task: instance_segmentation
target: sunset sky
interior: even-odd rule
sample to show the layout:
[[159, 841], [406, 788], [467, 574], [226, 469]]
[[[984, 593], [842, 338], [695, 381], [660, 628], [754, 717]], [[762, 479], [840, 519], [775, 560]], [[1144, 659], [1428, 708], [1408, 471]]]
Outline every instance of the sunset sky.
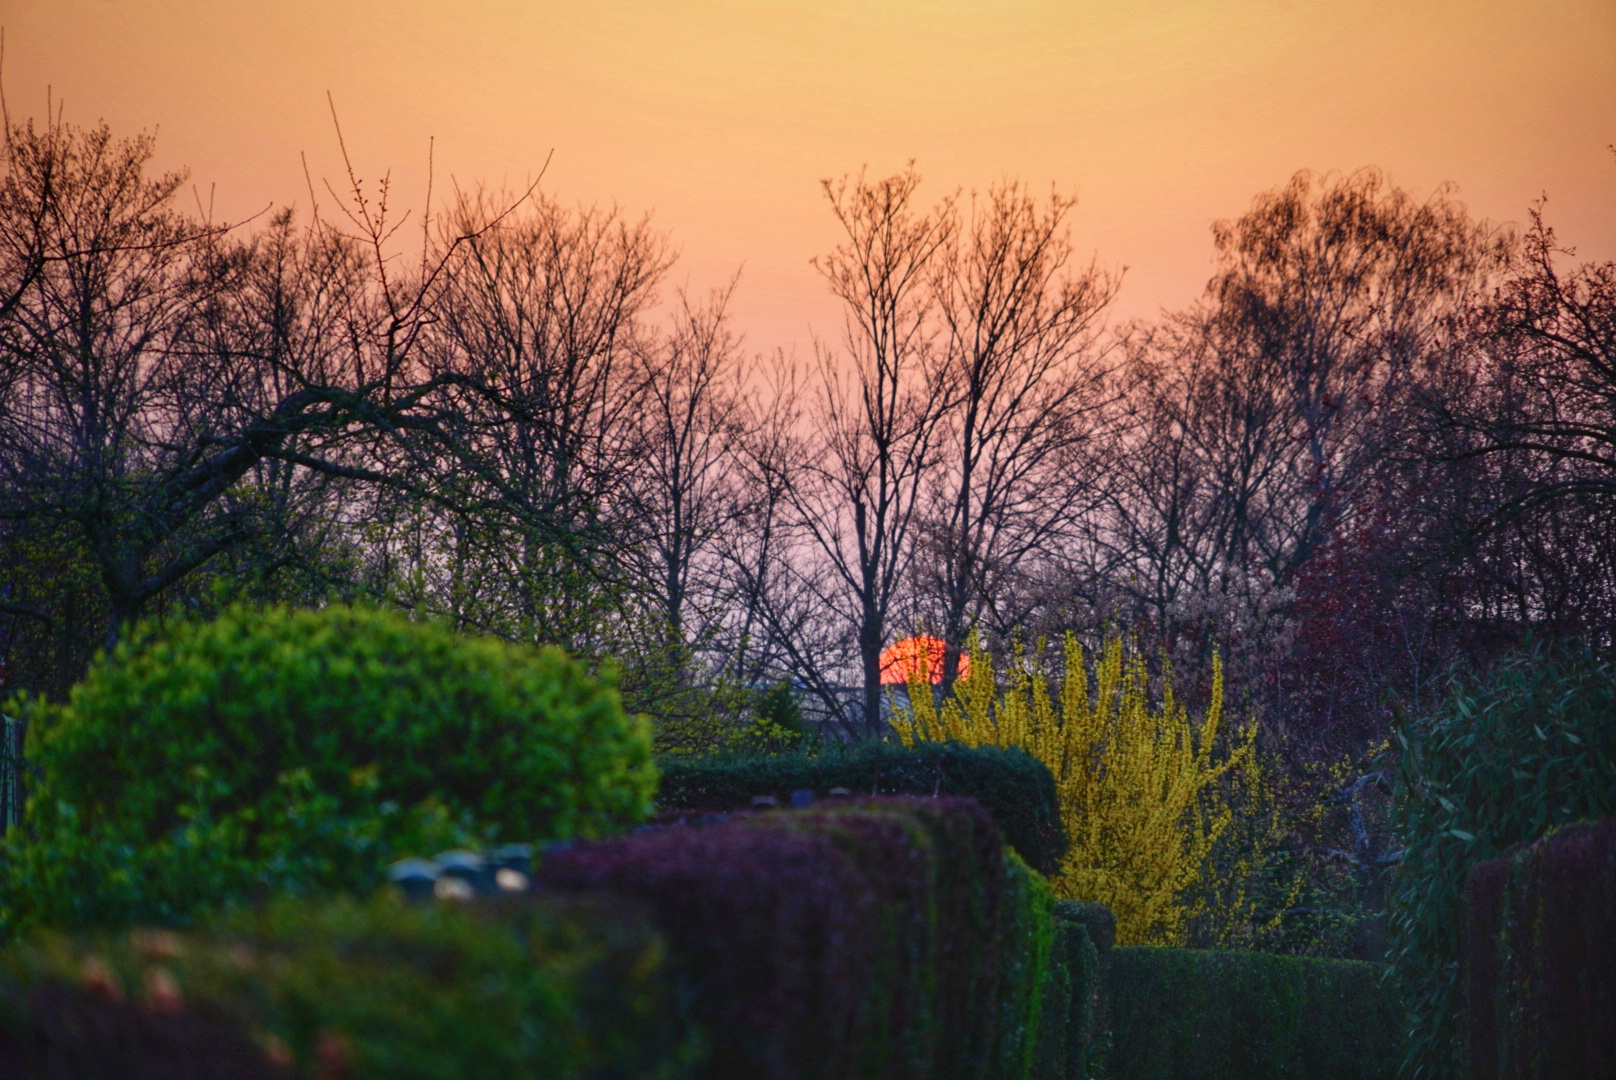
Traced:
[[341, 170], [325, 94], [332, 93], [360, 173], [372, 178], [391, 166], [399, 201], [417, 206], [424, 194], [428, 137], [436, 138], [437, 178], [523, 186], [554, 151], [542, 187], [565, 201], [614, 201], [631, 212], [649, 211], [683, 254], [671, 282], [704, 289], [743, 269], [734, 310], [754, 349], [810, 349], [811, 334], [834, 335], [837, 312], [807, 261], [837, 240], [818, 180], [861, 168], [886, 175], [914, 158], [931, 197], [1010, 176], [1080, 194], [1073, 235], [1105, 265], [1129, 267], [1117, 316], [1149, 315], [1190, 301], [1208, 276], [1211, 220], [1234, 216], [1297, 169], [1348, 170], [1375, 164], [1422, 197], [1449, 180], [1477, 216], [1521, 222], [1532, 199], [1547, 193], [1551, 223], [1588, 258], [1616, 256], [1616, 0], [1233, 0], [592, 0], [2, 0], [5, 93], [13, 118], [43, 115], [49, 90], [75, 123], [105, 118], [120, 133], [156, 126], [161, 166], [186, 166], [224, 218], [240, 218], [272, 203], [308, 204], [300, 153], [317, 179]]

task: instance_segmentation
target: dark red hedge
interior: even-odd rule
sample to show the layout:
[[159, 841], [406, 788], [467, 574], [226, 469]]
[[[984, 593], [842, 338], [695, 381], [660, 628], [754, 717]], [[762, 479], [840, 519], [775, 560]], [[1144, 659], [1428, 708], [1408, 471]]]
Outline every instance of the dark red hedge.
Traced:
[[1462, 984], [1460, 990], [1473, 1080], [1498, 1080], [1498, 1037], [1496, 995], [1500, 979], [1499, 940], [1503, 925], [1504, 903], [1509, 871], [1508, 859], [1496, 859], [1477, 864], [1470, 873], [1465, 907], [1461, 955]]
[[1475, 1078], [1531, 1078], [1535, 1080], [1616, 1076], [1616, 865], [1616, 817], [1598, 823], [1567, 827], [1509, 857], [1480, 864], [1470, 874], [1461, 967], [1469, 1061]]
[[982, 1076], [995, 1046], [999, 971], [999, 923], [1006, 871], [997, 826], [972, 799], [883, 799], [800, 811], [747, 815], [706, 827], [674, 826], [550, 855], [536, 873], [542, 887], [622, 892], [643, 902], [697, 984], [696, 1019], [711, 1036], [712, 1074], [793, 1080], [813, 1077], [930, 1078]]

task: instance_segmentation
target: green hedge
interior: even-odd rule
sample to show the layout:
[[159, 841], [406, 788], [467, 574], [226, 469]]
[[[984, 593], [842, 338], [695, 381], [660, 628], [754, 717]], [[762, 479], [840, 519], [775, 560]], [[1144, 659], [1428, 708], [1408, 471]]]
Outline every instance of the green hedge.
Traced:
[[1096, 1074], [1105, 1056], [1109, 1029], [1108, 1015], [1102, 1007], [1108, 1004], [1107, 976], [1114, 937], [1114, 920], [1108, 908], [1101, 904], [1067, 900], [1055, 902], [1052, 909], [1053, 928], [1050, 963], [1038, 1043], [1036, 1076], [1041, 1080], [1082, 1080]]
[[369, 608], [334, 606], [318, 611], [232, 607], [214, 622], [142, 627], [95, 665], [62, 706], [36, 700], [19, 702], [28, 723], [27, 757], [36, 775], [23, 825], [8, 834], [0, 893], [0, 935], [34, 925], [180, 924], [223, 903], [281, 893], [370, 888], [397, 855], [500, 837], [525, 841], [597, 835], [647, 814], [656, 781], [647, 724], [624, 713], [614, 689], [558, 650], [530, 650]]
[[349, 901], [281, 903], [252, 915], [234, 915], [202, 932], [138, 931], [118, 937], [48, 937], [0, 955], [0, 1057], [8, 1080], [40, 1080], [69, 1076], [204, 1080], [244, 1077], [344, 1077], [350, 1080], [449, 1080], [488, 1075], [624, 1080], [696, 1076], [702, 1049], [662, 942], [635, 911], [615, 900], [535, 897], [469, 908], [435, 905], [410, 909], [385, 896], [364, 906]]
[[1115, 944], [1115, 919], [1111, 910], [1102, 903], [1076, 900], [1063, 900], [1056, 903], [1054, 914], [1058, 922], [1078, 924], [1083, 927], [1096, 953], [1096, 966], [1092, 974], [1094, 985], [1093, 1011], [1085, 1041], [1089, 1054], [1097, 1058], [1104, 1053], [1104, 1040], [1108, 1038], [1111, 1027], [1110, 1004], [1111, 963]]
[[1111, 968], [1112, 1016], [1111, 1074], [1117, 1080], [1180, 1080], [1185, 1077], [1227, 1080], [1352, 1080], [1395, 1076], [1401, 1054], [1400, 1019], [1384, 979], [1384, 966], [1361, 962], [1151, 947], [1115, 948]]
[[999, 1016], [995, 1031], [992, 1078], [996, 1080], [1029, 1080], [1040, 1072], [1041, 1027], [1058, 1022], [1067, 1002], [1048, 998], [1055, 955], [1053, 951], [1055, 931], [1052, 917], [1053, 895], [1046, 880], [1012, 852], [1007, 852], [1005, 889], [1000, 924]]
[[823, 797], [831, 788], [847, 788], [855, 795], [950, 795], [974, 798], [986, 808], [1002, 830], [1006, 841], [1026, 863], [1043, 873], [1053, 873], [1066, 849], [1054, 780], [1046, 766], [1021, 750], [936, 744], [910, 749], [887, 743], [865, 742], [847, 746], [834, 744], [818, 751], [765, 755], [721, 755], [698, 758], [671, 757], [658, 761], [663, 774], [656, 804], [663, 811], [699, 810], [720, 811], [746, 808], [756, 796], [771, 796], [785, 802], [793, 790], [810, 790]]

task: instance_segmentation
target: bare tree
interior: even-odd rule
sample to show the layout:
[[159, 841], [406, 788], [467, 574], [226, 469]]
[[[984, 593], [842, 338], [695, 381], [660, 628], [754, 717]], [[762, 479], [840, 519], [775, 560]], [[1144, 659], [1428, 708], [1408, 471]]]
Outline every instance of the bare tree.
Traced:
[[183, 175], [147, 176], [152, 138], [115, 139], [105, 125], [84, 131], [53, 117], [42, 130], [29, 123], [8, 128], [0, 194], [0, 279], [25, 282], [0, 328], [0, 517], [65, 529], [81, 545], [107, 595], [106, 639], [212, 560], [258, 536], [262, 519], [245, 489], [265, 461], [352, 480], [388, 479], [366, 464], [362, 444], [424, 426], [423, 404], [436, 388], [413, 364], [442, 279], [466, 237], [455, 236], [441, 247], [423, 245], [418, 264], [393, 266], [385, 249], [398, 224], [388, 217], [386, 181], [374, 200], [350, 168], [345, 228], [315, 216], [300, 236], [288, 213], [277, 216], [264, 236], [241, 238], [174, 208]]
[[881, 693], [880, 653], [908, 571], [928, 471], [935, 465], [940, 424], [952, 396], [934, 319], [936, 300], [931, 284], [936, 258], [951, 238], [955, 225], [949, 198], [934, 212], [916, 211], [913, 198], [921, 178], [911, 169], [874, 183], [861, 176], [822, 185], [846, 238], [835, 250], [813, 262], [845, 309], [841, 349], [821, 348], [818, 356], [822, 393], [811, 418], [813, 449], [799, 458], [799, 473], [789, 489], [796, 523], [825, 562], [825, 573], [804, 575], [825, 610], [848, 625], [857, 641], [862, 727], [872, 735], [880, 731]]
[[1419, 363], [1447, 345], [1467, 303], [1496, 275], [1511, 238], [1470, 217], [1444, 190], [1420, 203], [1373, 171], [1320, 181], [1302, 172], [1283, 188], [1259, 197], [1245, 217], [1214, 226], [1219, 265], [1203, 302], [1151, 332], [1135, 358], [1143, 392], [1135, 402], [1137, 424], [1118, 464], [1132, 481], [1113, 505], [1112, 535], [1124, 544], [1138, 543], [1142, 560], [1127, 581], [1165, 629], [1169, 607], [1183, 589], [1223, 591], [1256, 573], [1277, 586], [1289, 582], [1322, 542], [1351, 519], [1358, 496], [1374, 484], [1396, 446]]
[[1429, 476], [1427, 490], [1440, 491], [1444, 507], [1422, 539], [1434, 566], [1462, 567], [1452, 597], [1465, 597], [1467, 612], [1453, 614], [1480, 639], [1514, 643], [1526, 629], [1576, 636], [1604, 646], [1616, 641], [1616, 546], [1611, 539], [1616, 533], [1616, 263], [1562, 266], [1574, 253], [1562, 249], [1537, 206], [1508, 278], [1493, 296], [1478, 299], [1462, 340], [1428, 366], [1411, 436]]
[[1068, 220], [1076, 199], [1053, 194], [1043, 208], [1020, 183], [1006, 180], [973, 201], [965, 228], [948, 227], [933, 280], [947, 382], [953, 392], [936, 439], [940, 463], [928, 482], [921, 587], [937, 598], [945, 642], [944, 691], [956, 677], [967, 631], [1013, 589], [1028, 559], [1048, 547], [1098, 489], [1083, 461], [1109, 401], [1107, 351], [1097, 344], [1098, 318], [1114, 296], [1120, 281], [1093, 265], [1074, 267]]
[[1605, 498], [1616, 497], [1616, 263], [1586, 264], [1566, 273], [1556, 263], [1575, 254], [1560, 247], [1539, 206], [1531, 211], [1531, 226], [1510, 279], [1490, 303], [1478, 306], [1478, 325], [1469, 343], [1477, 352], [1466, 358], [1487, 392], [1480, 410], [1435, 398], [1428, 402], [1444, 425], [1478, 437], [1471, 454], [1539, 456], [1565, 467], [1498, 511], [1505, 514], [1568, 495], [1585, 494]]
[[742, 508], [735, 460], [750, 425], [743, 393], [749, 372], [736, 334], [728, 327], [727, 310], [734, 282], [698, 308], [682, 293], [669, 327], [640, 351], [638, 377], [643, 403], [640, 445], [636, 452], [634, 509], [655, 584], [655, 598], [671, 637], [684, 643], [689, 635], [705, 637], [732, 591], [717, 566], [715, 547], [721, 535], [731, 529]]
[[217, 511], [218, 495], [242, 474], [202, 444], [214, 432], [195, 430], [190, 400], [211, 375], [187, 363], [191, 332], [203, 321], [210, 300], [229, 284], [235, 269], [221, 251], [217, 233], [171, 208], [183, 174], [147, 178], [143, 169], [152, 152], [150, 136], [117, 141], [104, 126], [84, 131], [53, 119], [40, 131], [30, 123], [7, 131], [5, 180], [0, 186], [0, 275], [20, 283], [0, 331], [0, 480], [6, 519], [71, 523], [96, 566], [110, 604], [109, 638], [153, 597], [241, 537], [241, 523]]
[[621, 572], [634, 496], [630, 478], [643, 406], [638, 358], [644, 321], [670, 262], [665, 239], [644, 219], [629, 221], [614, 210], [587, 208], [572, 211], [545, 197], [532, 197], [520, 212], [501, 218], [506, 201], [470, 192], [451, 209], [443, 237], [467, 236], [465, 256], [450, 269], [432, 336], [432, 365], [443, 389], [436, 403], [443, 452], [450, 458], [434, 466], [440, 503], [452, 508], [444, 522], [452, 553], [436, 567], [474, 576], [476, 588], [463, 588], [450, 576], [442, 598], [465, 623], [519, 639], [552, 641], [594, 653], [624, 615]]
[[1346, 177], [1317, 179], [1303, 171], [1279, 191], [1260, 196], [1246, 216], [1213, 227], [1220, 268], [1209, 286], [1203, 329], [1218, 357], [1219, 377], [1210, 384], [1208, 456], [1234, 462], [1223, 481], [1235, 496], [1222, 544], [1226, 558], [1250, 552], [1277, 581], [1305, 562], [1385, 456], [1391, 418], [1404, 406], [1419, 360], [1443, 342], [1468, 303], [1497, 276], [1514, 238], [1472, 218], [1445, 188], [1421, 203], [1370, 169]]

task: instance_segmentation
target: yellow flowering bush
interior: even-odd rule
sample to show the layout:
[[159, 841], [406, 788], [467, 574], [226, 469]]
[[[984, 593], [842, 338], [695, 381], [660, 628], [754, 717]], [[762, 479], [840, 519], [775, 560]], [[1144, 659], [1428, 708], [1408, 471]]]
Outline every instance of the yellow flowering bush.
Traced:
[[[1245, 885], [1275, 838], [1271, 791], [1256, 755], [1256, 723], [1225, 733], [1222, 665], [1214, 658], [1212, 696], [1198, 722], [1174, 693], [1170, 671], [1164, 673], [1159, 704], [1152, 705], [1146, 660], [1119, 637], [1109, 638], [1094, 660], [1092, 681], [1082, 645], [1069, 634], [1064, 643], [1064, 673], [1056, 690], [1045, 668], [1017, 651], [1002, 688], [992, 658], [974, 637], [969, 643], [970, 671], [939, 704], [924, 668], [911, 672], [907, 704], [898, 703], [893, 724], [905, 746], [920, 741], [957, 741], [968, 746], [1020, 747], [1042, 761], [1055, 776], [1069, 849], [1051, 883], [1058, 897], [1104, 902], [1115, 914], [1118, 944], [1183, 945], [1193, 924], [1216, 943], [1227, 942], [1254, 932], [1255, 904]], [[1237, 836], [1241, 851], [1228, 850]]]

